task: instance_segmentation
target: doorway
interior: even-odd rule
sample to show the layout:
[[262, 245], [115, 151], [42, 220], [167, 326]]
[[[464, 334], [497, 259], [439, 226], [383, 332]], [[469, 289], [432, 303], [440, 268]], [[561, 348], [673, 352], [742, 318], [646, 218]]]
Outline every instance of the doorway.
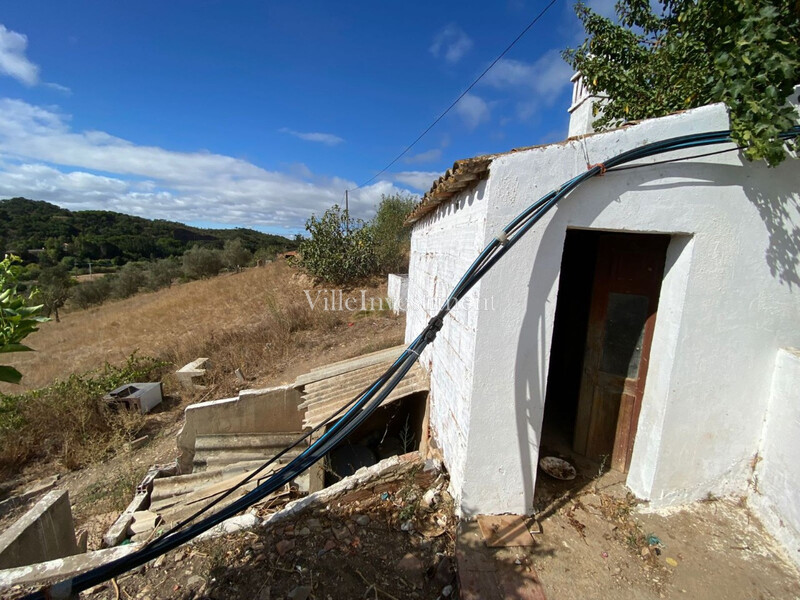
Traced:
[[584, 230], [568, 230], [563, 253], [547, 385], [542, 443], [554, 450], [582, 456], [624, 473], [629, 469], [643, 395], [667, 249], [670, 239], [668, 235], [619, 233]]

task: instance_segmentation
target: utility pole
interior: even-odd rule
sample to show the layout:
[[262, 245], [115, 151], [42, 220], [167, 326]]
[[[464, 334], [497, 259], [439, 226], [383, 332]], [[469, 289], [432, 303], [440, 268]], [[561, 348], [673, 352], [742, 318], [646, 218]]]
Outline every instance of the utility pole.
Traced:
[[345, 189], [345, 209], [346, 227], [346, 231], [349, 236], [349, 190]]

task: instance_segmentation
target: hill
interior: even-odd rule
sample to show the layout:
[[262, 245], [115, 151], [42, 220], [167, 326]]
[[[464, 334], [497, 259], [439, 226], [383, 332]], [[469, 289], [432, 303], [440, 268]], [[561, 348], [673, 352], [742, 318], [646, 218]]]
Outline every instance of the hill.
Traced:
[[48, 248], [58, 259], [69, 256], [84, 260], [113, 260], [117, 264], [133, 261], [181, 255], [195, 244], [221, 248], [226, 240], [239, 239], [251, 253], [263, 248], [268, 254], [297, 248], [297, 242], [281, 236], [263, 233], [244, 228], [226, 229], [204, 229], [164, 220], [154, 220], [108, 211], [71, 211], [46, 202], [19, 198], [0, 200], [0, 250], [14, 250], [25, 258], [28, 251]]

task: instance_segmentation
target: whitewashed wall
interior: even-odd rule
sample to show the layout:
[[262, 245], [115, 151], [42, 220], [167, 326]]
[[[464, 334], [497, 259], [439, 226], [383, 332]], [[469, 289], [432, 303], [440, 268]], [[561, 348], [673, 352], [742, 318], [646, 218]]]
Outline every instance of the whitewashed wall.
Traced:
[[783, 349], [778, 352], [771, 389], [771, 396], [764, 425], [762, 443], [754, 475], [753, 491], [750, 495], [750, 505], [754, 507], [768, 529], [787, 549], [787, 555], [800, 566], [800, 495], [797, 490], [800, 485], [800, 398], [800, 349]]
[[[680, 503], [707, 495], [745, 491], [751, 457], [758, 447], [777, 348], [800, 345], [800, 284], [798, 246], [800, 170], [794, 160], [772, 170], [761, 164], [746, 163], [735, 153], [614, 173], [592, 180], [567, 198], [489, 273], [477, 290], [481, 304], [494, 298], [495, 310], [471, 312], [466, 323], [446, 320], [443, 335], [426, 357], [432, 371], [434, 428], [453, 474], [453, 486], [464, 513], [531, 512], [561, 256], [567, 227], [672, 234], [651, 354], [651, 362], [628, 483], [635, 493], [657, 506]], [[490, 180], [470, 196], [464, 211], [445, 208], [413, 229], [409, 297], [416, 297], [455, 281], [483, 244], [524, 207], [586, 168], [586, 153], [592, 164], [642, 144], [689, 133], [728, 129], [726, 109], [717, 104], [577, 141], [503, 155], [492, 162]], [[418, 331], [429, 313], [409, 309], [408, 335]], [[672, 158], [702, 153], [702, 149], [672, 153]]]
[[[482, 182], [475, 190], [435, 210], [414, 226], [411, 244], [406, 331], [406, 342], [410, 343], [439, 309], [464, 272], [481, 249], [486, 217], [486, 182]], [[477, 318], [475, 310], [468, 310], [468, 304], [478, 297], [479, 286], [469, 292], [464, 306], [456, 308], [446, 320], [435, 342], [423, 354], [420, 362], [431, 374], [431, 402], [430, 425], [435, 441], [442, 450], [451, 479], [451, 492], [458, 498], [462, 487], [469, 424], [475, 337]]]
[[404, 274], [389, 274], [387, 280], [387, 292], [388, 300], [392, 308], [394, 314], [398, 314], [406, 311], [408, 291], [408, 276]]

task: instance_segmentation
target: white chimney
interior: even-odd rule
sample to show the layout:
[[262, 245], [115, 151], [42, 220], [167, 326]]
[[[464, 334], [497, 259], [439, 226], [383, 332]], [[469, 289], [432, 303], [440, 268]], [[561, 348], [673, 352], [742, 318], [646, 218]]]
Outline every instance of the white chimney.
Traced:
[[591, 94], [584, 84], [584, 79], [582, 74], [578, 72], [571, 77], [571, 81], [573, 85], [572, 103], [568, 110], [570, 114], [568, 137], [578, 136], [594, 132], [592, 122], [598, 118], [599, 114], [593, 114], [595, 106], [602, 98]]

